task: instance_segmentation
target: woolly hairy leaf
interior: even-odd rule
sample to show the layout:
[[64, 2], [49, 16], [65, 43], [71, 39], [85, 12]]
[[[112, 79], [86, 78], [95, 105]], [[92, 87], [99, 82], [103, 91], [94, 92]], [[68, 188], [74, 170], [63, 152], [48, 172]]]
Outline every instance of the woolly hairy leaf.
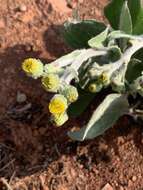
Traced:
[[103, 47], [103, 43], [106, 39], [108, 32], [108, 28], [105, 29], [105, 30], [96, 36], [92, 38], [88, 41], [88, 45], [91, 47], [96, 48], [102, 48]]
[[108, 128], [112, 127], [119, 118], [121, 116], [125, 114], [125, 113], [128, 109], [128, 103], [127, 99], [124, 95], [118, 94], [109, 94], [104, 100], [95, 111], [92, 116], [87, 125], [79, 130], [80, 131], [69, 132], [68, 134], [71, 139], [76, 140], [82, 141], [86, 139], [91, 139], [96, 137], [104, 133]]
[[120, 30], [126, 32], [124, 33], [131, 34], [132, 32], [132, 21], [129, 8], [128, 7], [127, 1], [125, 1], [122, 7], [120, 17], [119, 28]]
[[104, 29], [105, 31], [106, 26], [102, 23], [95, 20], [81, 20], [83, 21], [79, 21], [69, 22], [70, 21], [65, 22], [63, 30], [63, 36], [68, 45], [72, 47], [73, 48], [77, 49], [89, 47], [88, 44], [88, 40], [102, 32]]

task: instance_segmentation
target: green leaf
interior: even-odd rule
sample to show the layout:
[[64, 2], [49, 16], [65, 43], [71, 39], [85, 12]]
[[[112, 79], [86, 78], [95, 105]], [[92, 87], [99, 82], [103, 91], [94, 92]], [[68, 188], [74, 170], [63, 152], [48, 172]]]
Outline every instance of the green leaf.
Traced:
[[[136, 35], [143, 34], [143, 0], [134, 0], [136, 1], [132, 0], [128, 0], [129, 2], [129, 6], [131, 14], [131, 15], [135, 15], [134, 16], [134, 17], [132, 16], [133, 28], [133, 34], [138, 34]], [[132, 7], [130, 5], [131, 3]]]
[[141, 10], [140, 8], [140, 12], [137, 19], [137, 20], [133, 29], [133, 34], [138, 34], [136, 35], [143, 34], [143, 7]]
[[69, 132], [68, 134], [71, 139], [76, 140], [82, 141], [86, 139], [91, 139], [96, 137], [102, 134], [109, 128], [113, 126], [118, 119], [128, 111], [128, 102], [127, 98], [123, 95], [119, 94], [109, 94], [104, 100], [95, 111], [92, 116], [87, 125], [79, 130], [80, 131]]
[[120, 15], [121, 11], [124, 1], [125, 0], [113, 0], [105, 7], [104, 12], [105, 15], [112, 27], [117, 30], [119, 25]]
[[127, 1], [125, 1], [122, 7], [120, 16], [119, 29], [119, 30], [123, 31], [128, 34], [132, 34], [132, 21], [129, 8], [128, 7]]
[[108, 58], [111, 62], [115, 62], [115, 61], [119, 60], [122, 54], [120, 48], [117, 46], [110, 46], [108, 52]]
[[108, 36], [109, 40], [116, 39], [124, 38], [127, 39], [137, 39], [140, 37], [138, 36], [126, 34], [122, 31], [118, 30], [116, 31], [111, 32]]
[[[125, 1], [126, 0], [112, 0], [111, 3], [110, 3], [105, 7], [104, 11], [105, 15], [109, 21], [112, 27], [117, 30], [118, 29], [119, 29], [120, 14], [121, 14], [122, 7]], [[139, 22], [139, 17], [141, 9], [142, 4], [142, 0], [127, 0], [129, 9], [130, 10], [131, 18], [133, 26], [133, 29], [136, 24], [137, 24], [137, 19]]]
[[95, 94], [87, 92], [79, 88], [78, 90], [79, 96], [79, 98], [75, 103], [71, 104], [68, 110], [68, 114], [72, 117], [76, 117], [80, 115], [85, 111], [87, 107], [93, 99], [95, 96]]
[[88, 45], [93, 48], [102, 48], [103, 47], [103, 43], [106, 39], [108, 34], [108, 30], [110, 29], [106, 28], [105, 30], [96, 36], [92, 38], [88, 41]]
[[63, 30], [63, 36], [68, 45], [72, 47], [73, 48], [77, 49], [89, 47], [88, 44], [88, 40], [102, 32], [106, 28], [105, 24], [101, 23], [102, 22], [98, 22], [95, 20], [81, 20], [83, 21], [65, 22]]
[[134, 81], [134, 80], [140, 76], [141, 76], [141, 74], [143, 70], [143, 64], [140, 60], [136, 59], [132, 59], [128, 65], [128, 66], [125, 78], [126, 78], [126, 80], [130, 83]]
[[136, 23], [137, 19], [137, 17], [138, 17], [141, 6], [141, 1], [143, 0], [128, 0], [128, 5], [131, 15], [133, 27]]

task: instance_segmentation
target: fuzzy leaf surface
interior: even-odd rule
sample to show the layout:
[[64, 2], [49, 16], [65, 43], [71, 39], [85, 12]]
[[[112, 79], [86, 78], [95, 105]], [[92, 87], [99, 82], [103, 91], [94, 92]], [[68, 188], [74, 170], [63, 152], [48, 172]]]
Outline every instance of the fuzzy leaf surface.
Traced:
[[91, 139], [96, 137], [102, 134], [108, 129], [114, 125], [115, 123], [119, 118], [120, 117], [125, 114], [128, 109], [128, 102], [127, 98], [123, 95], [119, 94], [109, 94], [104, 100], [98, 107], [94, 112], [91, 118], [86, 126], [82, 128], [78, 131], [70, 132], [68, 133], [69, 137], [73, 139], [74, 140], [82, 141], [86, 139]]

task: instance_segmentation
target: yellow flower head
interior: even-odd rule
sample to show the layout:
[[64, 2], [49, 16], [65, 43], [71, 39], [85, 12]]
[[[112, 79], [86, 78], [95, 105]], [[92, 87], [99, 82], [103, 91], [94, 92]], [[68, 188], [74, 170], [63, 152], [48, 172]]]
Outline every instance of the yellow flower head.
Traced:
[[71, 86], [67, 86], [63, 92], [64, 95], [67, 99], [69, 103], [71, 103], [75, 102], [78, 98], [78, 92], [76, 88], [75, 87], [70, 85]]
[[43, 72], [43, 65], [41, 61], [37, 59], [33, 58], [28, 58], [27, 60], [26, 58], [22, 64], [22, 68], [26, 73], [34, 78], [38, 78], [38, 77], [42, 76]]
[[68, 116], [66, 112], [62, 114], [56, 114], [52, 115], [52, 118], [51, 119], [57, 127], [61, 126], [68, 120]]
[[67, 100], [63, 95], [57, 94], [59, 95], [55, 95], [51, 100], [49, 104], [49, 109], [50, 113], [55, 114], [63, 114], [66, 110], [68, 107]]
[[60, 85], [60, 80], [58, 75], [54, 74], [50, 73], [52, 74], [47, 74], [46, 76], [42, 78], [42, 84], [45, 89], [50, 92], [57, 92], [58, 89]]

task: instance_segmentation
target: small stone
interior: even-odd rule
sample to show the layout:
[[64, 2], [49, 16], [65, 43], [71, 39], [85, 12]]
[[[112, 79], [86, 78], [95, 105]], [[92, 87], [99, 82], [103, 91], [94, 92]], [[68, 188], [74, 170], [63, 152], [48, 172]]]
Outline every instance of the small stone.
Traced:
[[92, 171], [97, 175], [100, 173], [99, 170], [97, 170], [95, 166], [94, 168], [93, 166]]
[[26, 95], [25, 94], [20, 92], [19, 90], [17, 93], [17, 98], [16, 99], [18, 103], [22, 103], [26, 101], [27, 99]]
[[19, 11], [24, 12], [28, 11], [27, 10], [27, 9], [26, 5], [22, 4], [19, 6]]
[[128, 183], [128, 187], [131, 187], [133, 184], [131, 180], [129, 180]]
[[120, 135], [117, 139], [118, 146], [119, 145], [125, 144], [123, 143], [125, 142], [123, 137], [121, 136]]
[[114, 181], [115, 186], [118, 187], [118, 182], [116, 181]]
[[100, 190], [113, 190], [113, 187], [108, 183]]
[[79, 164], [79, 168], [82, 169], [84, 168], [83, 164]]
[[132, 180], [134, 183], [137, 179], [137, 177], [135, 176], [134, 177], [133, 175]]
[[120, 185], [119, 190], [123, 190], [125, 189], [121, 186]]
[[26, 51], [24, 52], [29, 52], [33, 51], [33, 45], [32, 45], [28, 43], [29, 44], [25, 44], [24, 50]]
[[108, 147], [108, 145], [104, 143], [101, 142], [99, 145], [99, 150], [102, 151], [107, 151]]

